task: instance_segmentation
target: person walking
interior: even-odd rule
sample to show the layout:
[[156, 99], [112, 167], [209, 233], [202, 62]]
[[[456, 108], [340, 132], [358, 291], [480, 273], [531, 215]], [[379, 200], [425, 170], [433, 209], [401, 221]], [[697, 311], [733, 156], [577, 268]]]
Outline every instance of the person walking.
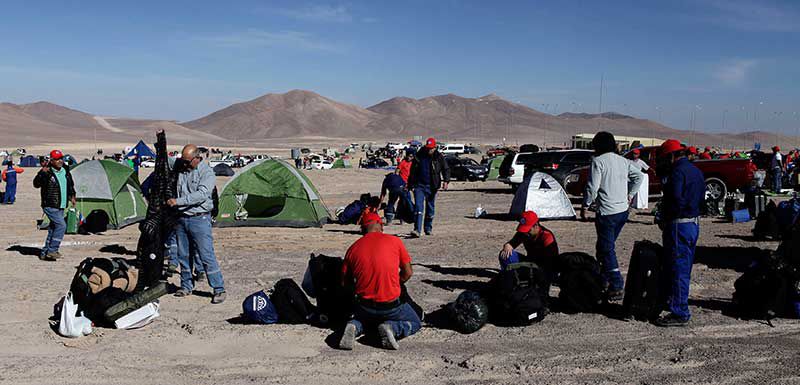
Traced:
[[6, 184], [6, 188], [3, 199], [2, 204], [14, 204], [16, 195], [17, 183], [17, 175], [23, 173], [24, 169], [16, 166], [13, 164], [13, 160], [10, 157], [7, 161], [7, 168], [2, 171], [2, 179]]
[[201, 262], [209, 284], [213, 290], [212, 304], [218, 304], [224, 302], [226, 296], [223, 277], [214, 250], [211, 217], [210, 213], [213, 208], [212, 192], [215, 186], [215, 175], [210, 166], [203, 162], [196, 145], [188, 144], [182, 150], [180, 165], [175, 167], [178, 173], [177, 192], [177, 198], [173, 198], [166, 201], [168, 206], [177, 208], [181, 215], [176, 225], [175, 232], [181, 280], [181, 287], [174, 295], [178, 297], [184, 297], [191, 294], [194, 286], [191, 261], [192, 249], [197, 253]]
[[396, 169], [396, 171], [401, 177], [406, 184], [408, 181], [414, 157], [414, 153], [409, 149], [407, 149], [403, 158], [399, 163]]
[[629, 161], [616, 153], [616, 142], [614, 136], [608, 132], [598, 132], [591, 141], [596, 154], [592, 161], [589, 181], [586, 187], [585, 196], [580, 215], [583, 220], [587, 219], [586, 210], [594, 204], [598, 205], [595, 223], [597, 236], [596, 251], [597, 258], [602, 268], [602, 275], [606, 289], [606, 296], [608, 301], [617, 301], [622, 299], [623, 295], [624, 281], [619, 269], [615, 248], [615, 244], [628, 218], [628, 209], [633, 197], [638, 191], [643, 178], [641, 171]]
[[662, 240], [664, 247], [664, 265], [661, 270], [666, 272], [669, 278], [666, 282], [667, 304], [667, 314], [657, 319], [655, 324], [666, 327], [686, 325], [690, 318], [688, 299], [692, 266], [699, 234], [699, 222], [700, 208], [704, 200], [706, 188], [703, 173], [687, 159], [685, 148], [676, 140], [667, 140], [659, 147], [659, 156], [668, 167], [663, 190], [663, 199], [660, 213], [657, 219], [662, 232]]
[[74, 206], [76, 202], [76, 196], [73, 179], [68, 167], [64, 165], [63, 154], [60, 150], [52, 150], [48, 161], [42, 163], [42, 167], [33, 180], [33, 187], [40, 189], [41, 206], [49, 221], [48, 234], [39, 256], [40, 261], [54, 261], [61, 257], [59, 249], [66, 230], [64, 211], [69, 201]]
[[448, 187], [450, 180], [450, 170], [443, 156], [437, 149], [436, 140], [428, 137], [425, 144], [417, 153], [412, 163], [408, 179], [407, 188], [413, 190], [415, 207], [415, 224], [414, 229], [411, 233], [411, 237], [418, 238], [423, 230], [426, 235], [432, 235], [432, 226], [435, 213], [435, 203], [436, 195], [440, 187], [445, 191]]
[[782, 189], [782, 179], [784, 167], [783, 157], [779, 146], [774, 146], [772, 150], [773, 150], [773, 155], [771, 159], [772, 183], [772, 192], [775, 194], [780, 194]]
[[649, 171], [650, 167], [645, 161], [641, 159], [641, 149], [634, 149], [631, 153], [632, 158], [631, 161], [636, 168], [639, 169], [642, 174], [642, 181], [638, 190], [636, 193], [631, 205], [632, 208], [638, 210], [646, 210], [649, 206]]
[[342, 286], [354, 285], [357, 300], [353, 319], [346, 324], [338, 346], [344, 350], [353, 350], [355, 343], [355, 339], [367, 329], [375, 329], [383, 347], [387, 349], [395, 350], [399, 349], [398, 340], [416, 333], [421, 329], [421, 320], [410, 305], [401, 301], [401, 284], [407, 282], [413, 274], [410, 256], [402, 241], [396, 236], [384, 234], [380, 216], [375, 213], [368, 213], [364, 217], [361, 224], [364, 235], [351, 246], [346, 253], [342, 268]]

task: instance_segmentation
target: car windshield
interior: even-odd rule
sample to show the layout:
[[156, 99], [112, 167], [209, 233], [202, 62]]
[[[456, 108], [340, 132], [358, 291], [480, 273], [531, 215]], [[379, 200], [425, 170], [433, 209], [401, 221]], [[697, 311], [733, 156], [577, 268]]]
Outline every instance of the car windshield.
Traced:
[[462, 164], [467, 165], [476, 166], [480, 165], [473, 159], [469, 158], [466, 158], [462, 160]]
[[542, 164], [555, 163], [559, 161], [563, 157], [564, 153], [552, 152], [542, 152], [538, 153], [520, 154], [517, 158], [517, 164]]

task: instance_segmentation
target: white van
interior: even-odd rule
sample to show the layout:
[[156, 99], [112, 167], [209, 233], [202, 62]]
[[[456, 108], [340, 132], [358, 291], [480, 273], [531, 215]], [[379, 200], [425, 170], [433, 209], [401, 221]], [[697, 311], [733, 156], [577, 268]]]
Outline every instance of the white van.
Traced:
[[444, 154], [451, 154], [455, 155], [460, 154], [464, 154], [465, 152], [465, 145], [463, 144], [446, 144], [442, 150], [440, 151]]

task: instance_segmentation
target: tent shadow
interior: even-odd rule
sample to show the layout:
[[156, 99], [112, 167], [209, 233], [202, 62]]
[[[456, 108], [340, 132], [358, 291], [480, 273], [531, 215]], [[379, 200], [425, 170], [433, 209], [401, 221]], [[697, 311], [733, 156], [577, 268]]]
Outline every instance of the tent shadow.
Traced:
[[27, 256], [39, 256], [41, 252], [41, 248], [25, 246], [17, 245], [12, 245], [7, 248], [6, 251], [18, 252], [22, 255]]
[[100, 248], [99, 252], [115, 254], [120, 255], [136, 255], [136, 250], [128, 250], [125, 246], [117, 244], [113, 244], [111, 245], [106, 245]]
[[498, 273], [499, 269], [466, 267], [448, 267], [435, 264], [414, 264], [414, 265], [423, 267], [434, 272], [445, 275], [472, 276], [486, 278], [494, 278]]
[[715, 236], [718, 238], [731, 239], [740, 240], [748, 242], [779, 242], [779, 240], [772, 240], [760, 238], [756, 237], [752, 235], [745, 235], [723, 234], [719, 234]]
[[764, 256], [768, 256], [770, 251], [757, 248], [758, 247], [715, 247], [699, 246], [696, 250], [694, 264], [703, 264], [713, 269], [730, 269], [738, 272], [742, 272], [756, 260]]
[[507, 188], [503, 189], [491, 188], [468, 188], [464, 189], [452, 190], [453, 191], [476, 192], [490, 194], [508, 194], [512, 195], [515, 193], [511, 189]]
[[473, 217], [475, 215], [465, 216], [465, 218], [470, 219], [488, 220], [501, 221], [513, 221], [512, 217], [507, 213], [486, 213], [478, 218]]
[[336, 232], [345, 234], [356, 235], [362, 235], [362, 232], [358, 230], [354, 230], [336, 229], [326, 229], [326, 231], [331, 232]]

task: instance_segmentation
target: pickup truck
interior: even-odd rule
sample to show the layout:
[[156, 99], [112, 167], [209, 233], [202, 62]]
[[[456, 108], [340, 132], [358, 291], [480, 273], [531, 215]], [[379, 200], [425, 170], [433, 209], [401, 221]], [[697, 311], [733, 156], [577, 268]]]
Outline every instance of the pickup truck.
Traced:
[[[753, 182], [755, 168], [749, 159], [718, 159], [716, 160], [696, 160], [692, 163], [702, 172], [705, 178], [707, 190], [715, 200], [722, 200], [728, 192], [747, 187]], [[570, 195], [583, 196], [588, 180], [590, 165], [573, 170], [565, 179], [565, 189]], [[661, 194], [661, 181], [656, 174], [656, 161], [655, 153], [658, 147], [646, 147], [641, 149], [641, 159], [649, 164], [649, 190], [651, 194]], [[630, 159], [632, 153], [628, 152], [622, 156]]]

